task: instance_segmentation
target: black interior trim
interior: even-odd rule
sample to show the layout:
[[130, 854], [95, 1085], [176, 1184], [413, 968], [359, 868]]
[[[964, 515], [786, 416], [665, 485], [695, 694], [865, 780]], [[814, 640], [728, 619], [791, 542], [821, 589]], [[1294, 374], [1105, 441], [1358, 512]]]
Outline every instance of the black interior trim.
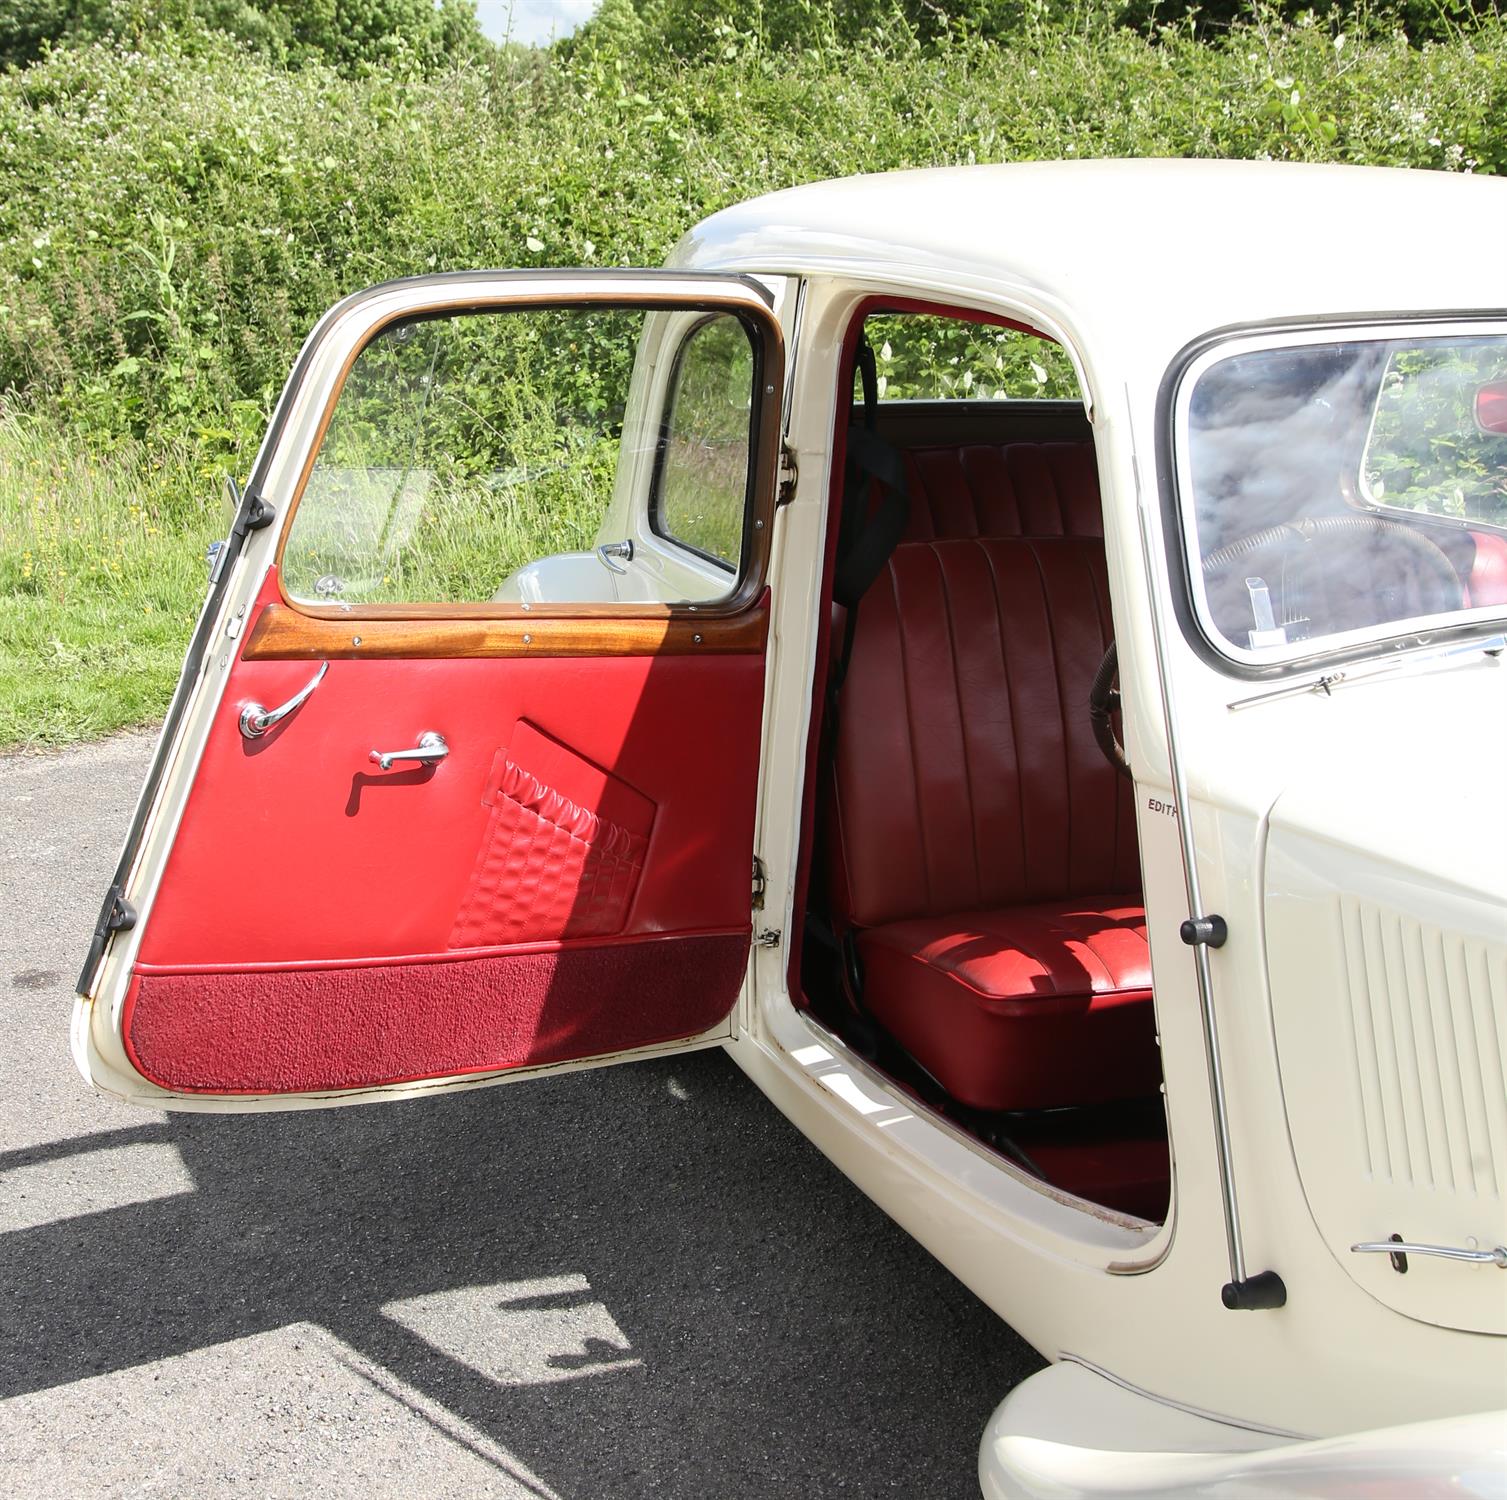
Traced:
[[1047, 442], [1053, 441], [1092, 442], [1092, 430], [1082, 403], [1077, 400], [1025, 400], [993, 401], [963, 400], [879, 401], [877, 408], [877, 432], [895, 447], [958, 446], [972, 442], [1004, 444], [1016, 441]]

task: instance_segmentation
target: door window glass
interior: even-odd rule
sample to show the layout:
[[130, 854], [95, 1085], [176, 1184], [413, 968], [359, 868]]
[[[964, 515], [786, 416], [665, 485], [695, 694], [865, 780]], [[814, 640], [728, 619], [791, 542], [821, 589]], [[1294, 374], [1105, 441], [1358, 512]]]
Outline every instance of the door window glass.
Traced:
[[676, 363], [667, 410], [654, 518], [656, 532], [736, 572], [741, 558], [746, 507], [752, 415], [753, 352], [745, 330], [734, 317], [715, 316], [697, 325], [684, 342]]
[[[624, 535], [632, 510], [645, 504], [659, 451], [659, 411], [633, 383], [652, 376], [652, 361], [636, 361], [636, 353], [665, 313], [595, 304], [405, 319], [384, 329], [362, 349], [347, 375], [291, 526], [282, 559], [282, 583], [289, 599], [311, 604], [472, 604], [492, 601], [516, 571], [539, 563], [565, 583], [552, 602], [614, 600], [623, 560], [599, 558], [597, 543]], [[677, 493], [688, 510], [701, 503], [738, 537], [747, 493], [754, 366], [750, 333], [730, 313], [711, 320], [742, 359], [723, 365], [722, 399], [740, 405], [742, 442], [718, 454], [720, 464], [677, 474]], [[736, 580], [717, 578], [695, 601], [724, 597]], [[727, 556], [735, 569], [741, 553], [735, 546]]]

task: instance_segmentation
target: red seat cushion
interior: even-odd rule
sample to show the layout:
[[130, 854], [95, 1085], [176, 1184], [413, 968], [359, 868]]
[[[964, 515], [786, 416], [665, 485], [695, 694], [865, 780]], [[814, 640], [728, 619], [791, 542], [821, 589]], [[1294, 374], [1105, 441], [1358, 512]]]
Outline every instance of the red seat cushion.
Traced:
[[1136, 897], [1101, 896], [897, 922], [864, 931], [857, 940], [865, 974], [864, 1003], [890, 1034], [958, 1100], [981, 1110], [1024, 1109], [1095, 1103], [1156, 1091], [1160, 1067], [1149, 1008], [1151, 971], [1143, 908]]

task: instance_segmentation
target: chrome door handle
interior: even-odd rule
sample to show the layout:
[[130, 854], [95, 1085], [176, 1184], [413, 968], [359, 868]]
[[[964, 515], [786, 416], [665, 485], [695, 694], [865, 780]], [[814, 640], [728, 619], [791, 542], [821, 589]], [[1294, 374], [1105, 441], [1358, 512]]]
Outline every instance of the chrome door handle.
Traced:
[[276, 709], [268, 710], [255, 702], [244, 705], [239, 715], [239, 729], [246, 739], [256, 739], [300, 707], [311, 695], [327, 673], [329, 662], [322, 663], [315, 675], [298, 693]]
[[[1356, 1243], [1350, 1247], [1352, 1253], [1366, 1253], [1387, 1254], [1397, 1258], [1413, 1255], [1432, 1257], [1474, 1264], [1489, 1264], [1507, 1270], [1507, 1245], [1475, 1250], [1457, 1247], [1414, 1243], [1395, 1238], [1389, 1241]], [[1394, 1269], [1405, 1269], [1405, 1259], [1400, 1267], [1394, 1258]]]
[[427, 731], [420, 735], [416, 748], [386, 752], [371, 750], [369, 760], [378, 764], [381, 770], [386, 771], [391, 769], [396, 762], [411, 761], [424, 765], [433, 765], [444, 759], [449, 754], [449, 748], [444, 738], [436, 732]]
[[[622, 564], [632, 561], [634, 554], [634, 544], [630, 538], [621, 541], [599, 544], [596, 549], [597, 557], [609, 571], [620, 574], [625, 574], [627, 570]], [[622, 563], [616, 560], [621, 559]]]

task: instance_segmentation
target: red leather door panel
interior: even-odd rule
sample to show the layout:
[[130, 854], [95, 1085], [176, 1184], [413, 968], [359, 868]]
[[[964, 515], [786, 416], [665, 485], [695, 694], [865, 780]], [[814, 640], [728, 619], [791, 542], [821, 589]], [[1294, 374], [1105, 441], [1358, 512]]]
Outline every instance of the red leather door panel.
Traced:
[[[307, 703], [263, 739], [245, 740], [236, 726], [240, 703], [281, 703], [312, 676], [308, 661], [236, 660], [142, 940], [124, 1023], [127, 1050], [141, 1074], [169, 1089], [220, 1093], [318, 1091], [584, 1057], [700, 1033], [728, 1014], [740, 984], [750, 940], [750, 876], [764, 670], [763, 645], [740, 654], [635, 654], [515, 659], [335, 660]], [[429, 729], [445, 737], [450, 755], [437, 766], [378, 770], [368, 752], [411, 747]]]

